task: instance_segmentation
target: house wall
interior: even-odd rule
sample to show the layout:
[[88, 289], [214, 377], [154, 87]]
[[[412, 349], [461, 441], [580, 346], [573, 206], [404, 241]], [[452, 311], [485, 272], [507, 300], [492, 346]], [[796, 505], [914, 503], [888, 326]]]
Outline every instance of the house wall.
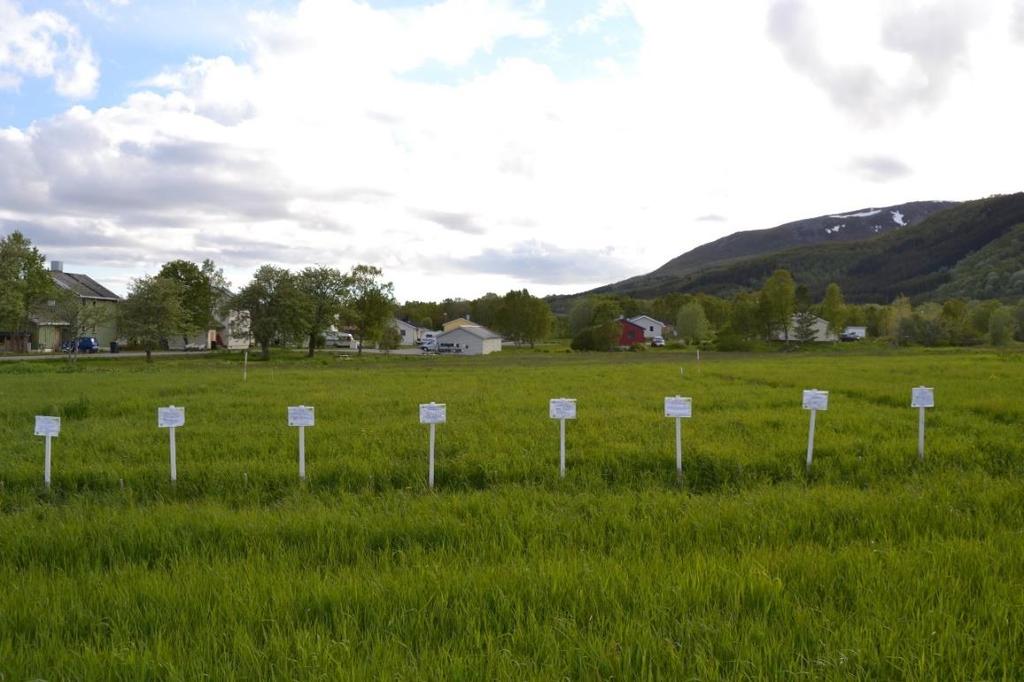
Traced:
[[417, 344], [420, 339], [420, 329], [414, 325], [401, 320], [394, 319], [393, 323], [400, 333], [401, 339], [400, 346], [412, 346]]
[[456, 329], [438, 337], [439, 353], [455, 353], [465, 355], [481, 355], [501, 351], [501, 339], [497, 337], [492, 339], [482, 339], [468, 332]]
[[99, 308], [103, 311], [103, 321], [94, 328], [82, 330], [81, 335], [94, 337], [101, 350], [109, 349], [109, 342], [119, 340], [117, 321], [117, 302], [105, 300], [83, 299], [84, 306], [93, 306]]
[[631, 320], [636, 324], [643, 327], [645, 339], [650, 339], [656, 336], [664, 336], [664, 326], [661, 322], [648, 318], [644, 317]]
[[645, 334], [642, 328], [634, 324], [624, 321], [620, 321], [620, 329], [619, 346], [631, 346], [641, 344], [645, 342]]

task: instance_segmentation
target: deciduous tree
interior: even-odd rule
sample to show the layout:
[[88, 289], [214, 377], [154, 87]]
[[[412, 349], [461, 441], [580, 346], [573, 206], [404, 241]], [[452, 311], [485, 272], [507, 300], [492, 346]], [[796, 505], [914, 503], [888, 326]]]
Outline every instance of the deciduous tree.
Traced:
[[134, 340], [145, 349], [147, 362], [152, 362], [152, 351], [160, 346], [163, 341], [172, 335], [184, 333], [189, 323], [188, 319], [189, 313], [181, 304], [181, 285], [175, 280], [158, 277], [144, 277], [131, 281], [127, 298], [118, 305], [118, 323], [120, 335]]

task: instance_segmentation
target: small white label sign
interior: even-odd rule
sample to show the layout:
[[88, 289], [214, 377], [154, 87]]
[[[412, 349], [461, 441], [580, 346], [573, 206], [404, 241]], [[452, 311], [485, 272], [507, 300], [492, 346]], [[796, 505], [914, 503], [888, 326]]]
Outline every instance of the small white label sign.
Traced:
[[912, 408], [934, 408], [934, 389], [930, 387], [925, 387], [916, 387], [912, 389]]
[[315, 425], [314, 407], [308, 406], [288, 406], [288, 425], [294, 427], [311, 427]]
[[549, 405], [549, 414], [551, 419], [576, 419], [576, 399], [571, 399], [560, 398], [558, 399], [551, 399]]
[[429, 403], [429, 404], [419, 404], [419, 420], [421, 424], [442, 424], [446, 423], [446, 404]]
[[185, 420], [185, 411], [184, 407], [168, 406], [170, 407], [162, 407], [158, 408], [158, 428], [172, 428], [184, 426]]
[[803, 409], [808, 410], [827, 411], [828, 407], [828, 391], [821, 391], [814, 389], [803, 391]]
[[48, 436], [55, 437], [59, 436], [60, 428], [60, 417], [50, 416], [35, 416], [35, 425], [34, 436]]
[[672, 418], [691, 418], [692, 414], [692, 399], [688, 397], [673, 396], [675, 397], [666, 397], [664, 402], [665, 416]]

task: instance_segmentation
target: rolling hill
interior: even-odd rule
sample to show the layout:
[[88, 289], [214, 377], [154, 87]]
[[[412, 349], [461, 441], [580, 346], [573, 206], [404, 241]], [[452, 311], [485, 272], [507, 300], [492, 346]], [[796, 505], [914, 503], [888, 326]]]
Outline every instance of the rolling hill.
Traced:
[[[905, 226], [880, 230], [877, 235], [845, 238], [824, 241], [813, 235], [814, 228], [824, 232], [821, 217], [759, 232], [737, 233], [682, 255], [652, 273], [587, 292], [624, 294], [638, 298], [652, 298], [672, 292], [707, 293], [722, 296], [759, 288], [776, 268], [786, 268], [818, 298], [830, 281], [838, 282], [849, 302], [888, 302], [902, 293], [918, 300], [956, 296], [979, 298], [1010, 298], [1024, 296], [1024, 192], [955, 204], [948, 202], [921, 202], [902, 206], [919, 208], [914, 224], [904, 215]], [[802, 235], [808, 234], [819, 243], [791, 248], [775, 248]], [[744, 256], [736, 253], [754, 250], [757, 239], [765, 250]], [[900, 206], [879, 211], [901, 211]], [[870, 219], [880, 214], [855, 216]], [[742, 245], [731, 250], [730, 244]]]
[[676, 283], [690, 275], [752, 257], [768, 255], [799, 247], [825, 243], [843, 243], [864, 240], [919, 223], [939, 211], [955, 206], [956, 202], [934, 201], [920, 201], [879, 208], [869, 208], [795, 221], [771, 228], [738, 232], [698, 247], [671, 260], [650, 273], [598, 288], [586, 293], [620, 293], [640, 297], [647, 297], [645, 292], [674, 290]]

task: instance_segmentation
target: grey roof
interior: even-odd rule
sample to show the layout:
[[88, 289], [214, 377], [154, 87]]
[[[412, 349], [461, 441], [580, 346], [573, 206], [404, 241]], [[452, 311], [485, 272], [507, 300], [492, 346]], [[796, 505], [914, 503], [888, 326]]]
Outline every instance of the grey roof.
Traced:
[[121, 297], [98, 283], [87, 275], [62, 272], [51, 271], [50, 274], [56, 285], [64, 289], [69, 290], [83, 298], [118, 301]]
[[440, 338], [461, 331], [467, 332], [482, 339], [502, 338], [498, 334], [484, 327], [477, 325], [465, 325], [443, 333], [437, 337]]

